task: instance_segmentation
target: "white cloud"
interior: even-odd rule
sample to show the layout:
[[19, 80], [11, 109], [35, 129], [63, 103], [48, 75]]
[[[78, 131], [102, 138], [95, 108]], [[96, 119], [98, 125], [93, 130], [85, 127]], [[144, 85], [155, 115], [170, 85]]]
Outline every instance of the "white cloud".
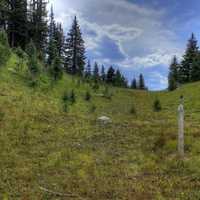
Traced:
[[[156, 10], [152, 8], [144, 6], [140, 6], [135, 3], [132, 3], [126, 0], [59, 0], [50, 0], [50, 2], [54, 4], [54, 8], [56, 15], [56, 19], [62, 22], [66, 30], [70, 26], [73, 16], [77, 15], [79, 19], [84, 35], [88, 51], [92, 51], [93, 55], [97, 55], [97, 59], [101, 52], [99, 52], [99, 46], [103, 37], [108, 37], [114, 41], [125, 58], [121, 63], [116, 63], [110, 58], [102, 58], [102, 62], [111, 62], [110, 64], [120, 65], [121, 67], [138, 68], [146, 68], [157, 65], [164, 65], [167, 67], [173, 55], [181, 56], [182, 52], [175, 34], [165, 26], [163, 18], [165, 17], [165, 10]], [[91, 31], [95, 34], [90, 34]]]

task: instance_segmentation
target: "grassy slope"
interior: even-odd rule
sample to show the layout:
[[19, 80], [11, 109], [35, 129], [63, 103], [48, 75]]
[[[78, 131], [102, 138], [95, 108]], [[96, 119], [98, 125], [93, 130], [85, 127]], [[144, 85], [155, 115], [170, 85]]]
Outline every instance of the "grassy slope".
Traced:
[[[114, 96], [109, 100], [98, 96], [101, 90], [95, 93], [85, 83], [78, 86], [77, 81], [66, 75], [60, 82], [51, 87], [44, 83], [40, 86], [34, 89], [27, 86], [27, 82], [23, 81], [19, 76], [13, 73], [11, 69], [15, 66], [16, 58], [12, 57], [7, 66], [1, 69], [0, 74], [0, 175], [0, 194], [9, 199], [40, 200], [83, 199], [96, 199], [100, 200], [115, 199], [125, 200], [130, 199], [146, 200], [153, 199], [199, 199], [200, 195], [198, 191], [200, 172], [200, 132], [200, 100], [200, 83], [187, 85], [174, 92], [147, 92], [124, 89], [112, 88]], [[185, 95], [186, 119], [186, 158], [180, 162], [176, 154], [177, 130], [177, 111], [178, 99], [181, 94]], [[61, 99], [64, 92], [74, 87], [77, 97], [77, 103], [70, 107], [69, 113], [64, 113]], [[104, 115], [111, 117], [113, 122], [110, 126], [102, 127], [96, 123], [97, 117]], [[156, 97], [160, 98], [163, 108], [159, 113], [152, 112], [152, 105]], [[57, 196], [41, 190], [41, 186], [53, 191], [71, 195], [71, 197]], [[92, 94], [92, 102], [85, 102], [84, 95], [89, 88]], [[137, 110], [137, 116], [129, 113], [133, 103]], [[93, 104], [98, 108], [94, 113], [90, 111]]]

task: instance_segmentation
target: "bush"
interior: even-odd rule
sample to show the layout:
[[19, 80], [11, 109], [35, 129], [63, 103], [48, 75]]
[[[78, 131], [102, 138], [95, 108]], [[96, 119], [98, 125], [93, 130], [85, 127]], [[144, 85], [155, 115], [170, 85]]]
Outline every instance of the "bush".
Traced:
[[72, 105], [73, 104], [76, 102], [76, 98], [74, 90], [72, 90], [70, 94], [69, 99]]
[[130, 114], [136, 114], [136, 110], [134, 105], [133, 104], [130, 110]]
[[110, 91], [108, 86], [106, 86], [104, 91], [103, 92], [103, 97], [108, 99], [112, 99], [112, 93]]
[[10, 56], [10, 51], [8, 42], [7, 35], [4, 31], [0, 31], [0, 66], [5, 65], [8, 60]]
[[87, 91], [85, 95], [85, 99], [86, 101], [90, 101], [91, 99], [91, 95], [89, 91]]
[[153, 110], [156, 112], [158, 112], [162, 110], [161, 104], [159, 100], [160, 99], [156, 99], [154, 102], [153, 106]]
[[13, 49], [13, 52], [21, 59], [26, 59], [27, 57], [26, 51], [25, 53], [20, 47], [16, 47], [18, 48]]
[[97, 107], [94, 105], [93, 104], [90, 108], [90, 112], [93, 113], [96, 111]]

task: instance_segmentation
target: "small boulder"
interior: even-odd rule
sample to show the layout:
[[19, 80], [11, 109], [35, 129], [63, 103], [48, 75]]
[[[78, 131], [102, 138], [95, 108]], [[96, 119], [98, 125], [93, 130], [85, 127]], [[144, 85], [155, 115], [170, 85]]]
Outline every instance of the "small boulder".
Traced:
[[98, 122], [101, 124], [105, 125], [111, 123], [112, 123], [112, 121], [109, 117], [103, 116], [102, 116], [98, 118]]

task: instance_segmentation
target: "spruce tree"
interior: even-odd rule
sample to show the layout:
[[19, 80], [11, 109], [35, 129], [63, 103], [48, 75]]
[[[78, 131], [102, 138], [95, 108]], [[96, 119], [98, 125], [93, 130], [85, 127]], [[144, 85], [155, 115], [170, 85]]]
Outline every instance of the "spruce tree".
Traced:
[[195, 57], [193, 61], [191, 72], [191, 80], [192, 82], [197, 81], [199, 81], [200, 79], [200, 51]]
[[[192, 33], [191, 37], [188, 42], [186, 51], [184, 57], [183, 55], [183, 60], [182, 60], [179, 72], [179, 79], [180, 83], [187, 83], [193, 81], [192, 78], [193, 80], [192, 74], [192, 70], [195, 64], [195, 60], [197, 59], [199, 51], [198, 50], [197, 41], [193, 33]], [[194, 72], [193, 73], [194, 75]]]
[[52, 63], [51, 70], [51, 74], [53, 78], [55, 81], [59, 80], [62, 76], [63, 75], [62, 66], [61, 60], [59, 56], [57, 55], [53, 61]]
[[108, 72], [107, 70], [106, 81], [107, 83], [112, 84], [114, 83], [115, 75], [115, 71], [113, 67], [111, 67], [113, 66], [109, 67]]
[[141, 75], [140, 73], [139, 78], [139, 89], [141, 90], [145, 90], [146, 89], [145, 84], [144, 78], [142, 73]]
[[169, 71], [168, 80], [168, 90], [171, 91], [175, 90], [178, 86], [179, 76], [178, 78], [179, 66], [176, 56], [174, 56], [171, 63]]
[[100, 80], [99, 69], [97, 61], [96, 63], [95, 61], [93, 75], [93, 79], [97, 82]]
[[50, 66], [57, 55], [57, 51], [55, 39], [55, 29], [56, 27], [54, 17], [53, 7], [51, 6], [50, 16], [50, 20], [48, 30], [48, 43], [47, 52], [48, 56], [47, 60], [47, 64]]
[[90, 78], [92, 74], [91, 73], [91, 66], [90, 61], [89, 59], [85, 70], [85, 78], [88, 79]]
[[66, 40], [65, 49], [65, 60], [64, 65], [67, 72], [71, 74], [75, 74], [82, 75], [84, 70], [85, 62], [85, 51], [84, 40], [83, 40], [81, 31], [76, 17], [75, 15], [72, 26], [68, 34], [68, 36]]
[[28, 35], [28, 30], [27, 32], [28, 27], [27, 20], [27, 0], [11, 0], [6, 2], [8, 2], [7, 22], [6, 27], [7, 25], [7, 30], [9, 41], [11, 47], [18, 47], [20, 46], [24, 50], [27, 43]]
[[43, 59], [44, 56], [47, 43], [48, 28], [47, 11], [47, 0], [31, 0], [30, 3], [29, 8], [30, 6], [29, 13], [29, 36], [33, 41], [39, 53], [40, 53]]
[[104, 65], [102, 65], [101, 72], [101, 81], [104, 82], [106, 81], [106, 76], [105, 69]]
[[137, 80], [134, 78], [131, 83], [131, 89], [137, 89]]
[[55, 40], [57, 51], [59, 57], [63, 59], [64, 53], [64, 32], [62, 26], [62, 24], [61, 23], [57, 23], [56, 27], [55, 28], [54, 38]]
[[36, 78], [38, 73], [39, 73], [39, 69], [37, 57], [37, 52], [36, 47], [32, 40], [31, 41], [27, 46], [26, 48], [26, 52], [28, 56], [29, 61], [28, 62], [28, 67], [31, 77], [32, 81], [34, 82]]

